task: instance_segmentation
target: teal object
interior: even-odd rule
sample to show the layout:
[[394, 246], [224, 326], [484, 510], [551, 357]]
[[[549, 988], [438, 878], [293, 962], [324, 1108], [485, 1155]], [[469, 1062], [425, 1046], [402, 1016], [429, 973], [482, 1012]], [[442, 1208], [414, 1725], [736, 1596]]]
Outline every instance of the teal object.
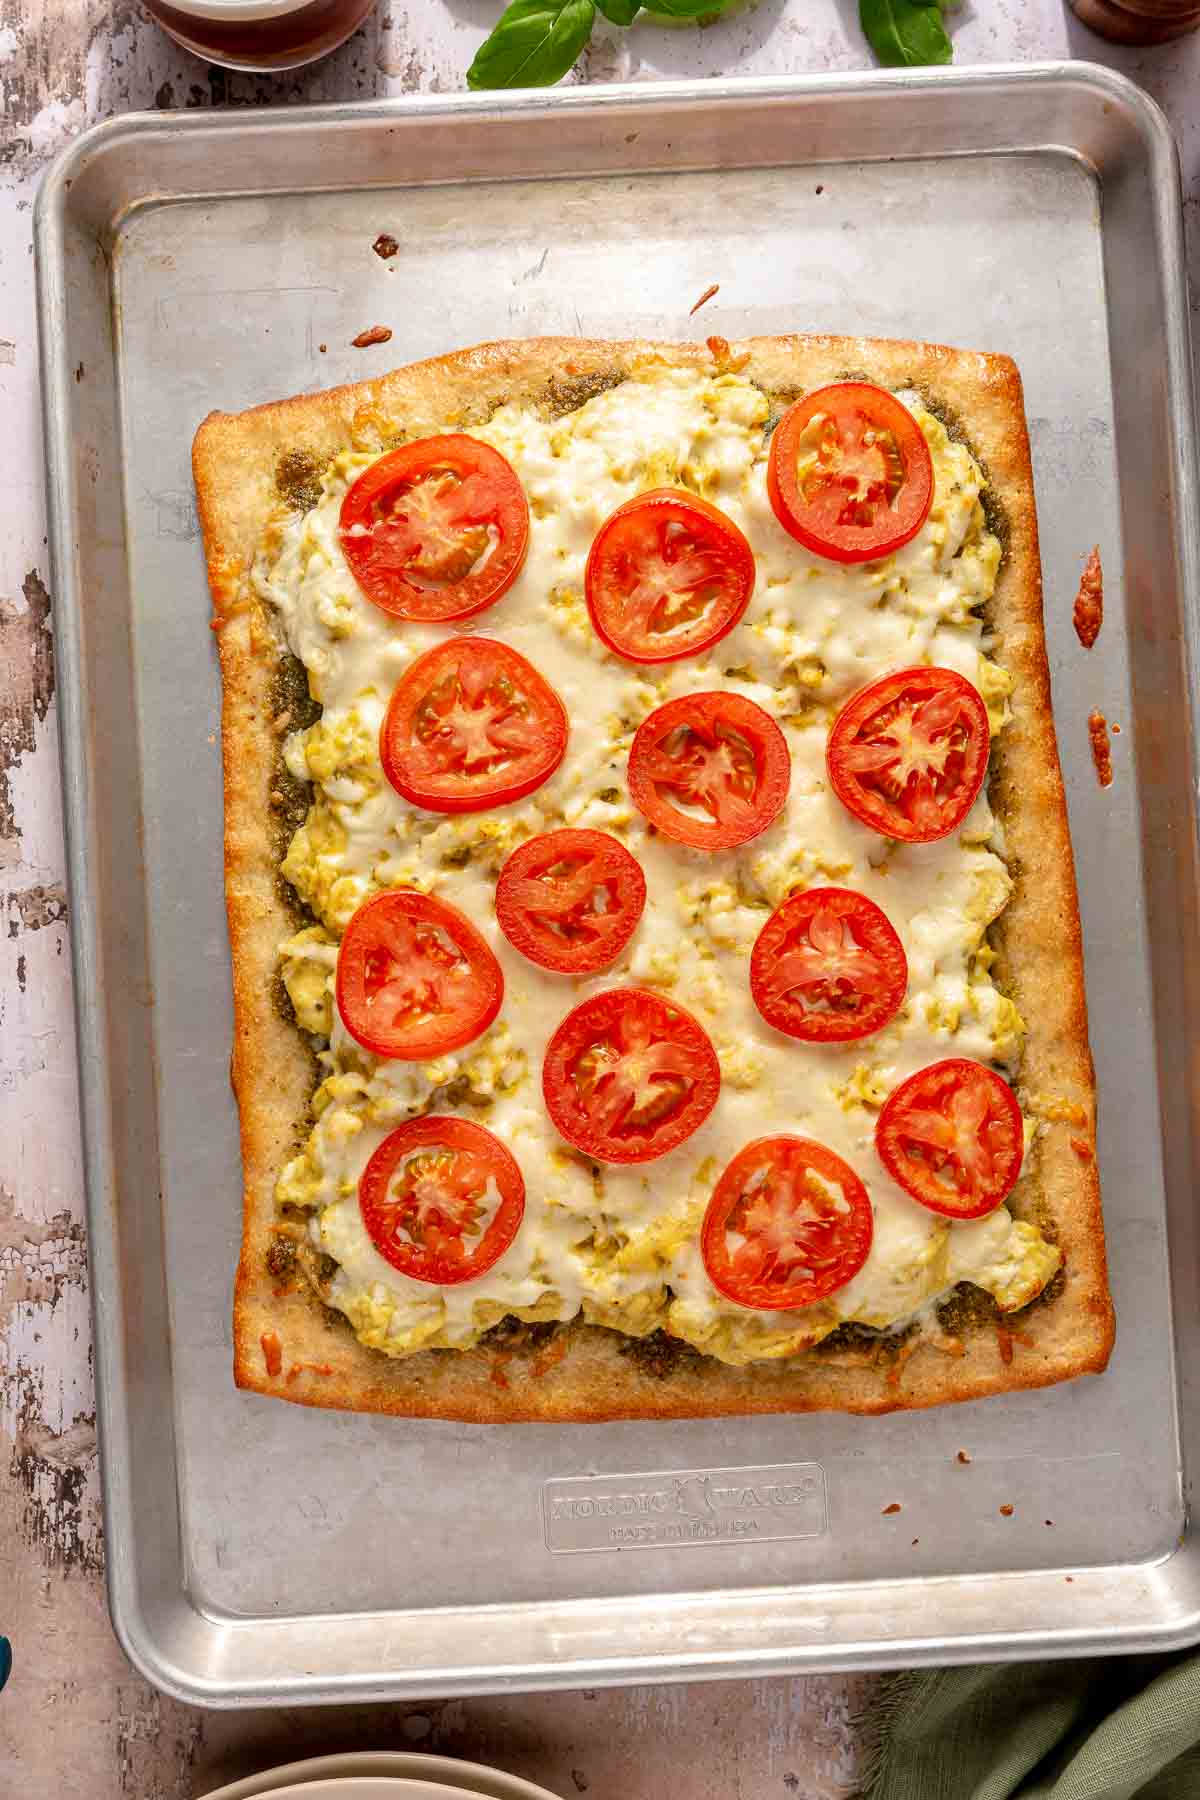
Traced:
[[12, 1655], [11, 1644], [7, 1638], [0, 1636], [0, 1691], [5, 1685], [11, 1672], [12, 1662]]

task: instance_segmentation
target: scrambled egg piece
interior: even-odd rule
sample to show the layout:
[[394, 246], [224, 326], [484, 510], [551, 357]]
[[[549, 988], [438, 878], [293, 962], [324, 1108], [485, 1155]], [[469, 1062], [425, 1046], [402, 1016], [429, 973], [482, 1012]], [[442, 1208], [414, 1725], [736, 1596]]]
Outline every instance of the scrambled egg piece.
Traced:
[[976, 1283], [991, 1292], [1003, 1312], [1014, 1311], [1028, 1304], [1040, 1294], [1062, 1265], [1062, 1255], [1056, 1246], [1047, 1242], [1037, 1227], [1028, 1221], [1016, 1220], [1004, 1249], [986, 1272], [987, 1280], [974, 1277]]
[[424, 1349], [470, 1349], [504, 1317], [515, 1317], [527, 1323], [538, 1323], [563, 1318], [563, 1304], [559, 1296], [550, 1292], [531, 1306], [509, 1306], [486, 1300], [474, 1301], [471, 1323], [464, 1329], [448, 1329], [445, 1306], [439, 1296], [400, 1307], [383, 1282], [368, 1289], [349, 1291], [336, 1279], [330, 1292], [330, 1302], [346, 1314], [362, 1342], [391, 1356], [405, 1356]]
[[853, 861], [802, 846], [787, 852], [769, 851], [758, 854], [751, 863], [751, 875], [772, 909], [777, 907], [794, 892], [813, 886], [825, 884], [844, 884], [853, 871]]
[[355, 791], [345, 798], [358, 800], [379, 789], [382, 778], [378, 757], [377, 734], [370, 729], [355, 707], [339, 715], [326, 713], [303, 734], [305, 761], [309, 778], [327, 788], [333, 781], [348, 781]]
[[936, 1218], [924, 1242], [901, 1258], [889, 1258], [880, 1266], [868, 1303], [851, 1307], [835, 1293], [828, 1302], [838, 1315], [875, 1328], [885, 1328], [912, 1315], [926, 1301], [949, 1287], [949, 1263], [951, 1228], [949, 1222]]
[[1015, 1004], [993, 987], [974, 984], [968, 989], [970, 1005], [985, 1018], [990, 1037], [992, 1060], [1003, 1063], [1013, 1062], [1019, 1056], [1026, 1030], [1024, 1022]]
[[293, 1207], [307, 1211], [316, 1205], [326, 1188], [326, 1172], [318, 1139], [314, 1132], [300, 1152], [285, 1164], [276, 1183], [275, 1198], [280, 1207]]
[[593, 631], [586, 603], [582, 596], [567, 586], [554, 588], [543, 606], [543, 614], [564, 637], [578, 648], [599, 659], [611, 654]]
[[856, 1107], [878, 1109], [882, 1107], [893, 1084], [888, 1071], [861, 1062], [856, 1064], [848, 1081], [834, 1086], [834, 1092], [840, 1104], [847, 1112]]
[[736, 1089], [748, 1090], [758, 1085], [765, 1071], [765, 1057], [751, 1042], [721, 1033], [714, 1035], [713, 1042], [720, 1066], [723, 1082]]
[[347, 844], [347, 834], [330, 804], [317, 792], [304, 823], [294, 835], [281, 867], [283, 876], [296, 890], [317, 917], [340, 933], [365, 895], [365, 885], [359, 877], [345, 873], [344, 855]]
[[281, 976], [300, 1027], [311, 1034], [328, 1038], [332, 1028], [334, 974], [336, 969], [338, 940], [320, 925], [303, 929], [280, 946]]
[[462, 1111], [467, 1117], [484, 1115], [498, 1097], [515, 1092], [527, 1077], [527, 1058], [524, 1049], [514, 1044], [508, 1025], [500, 1020], [473, 1045], [424, 1064], [363, 1056], [373, 1071], [364, 1086], [371, 1123], [392, 1126], [422, 1111]]
[[648, 940], [636, 945], [631, 960], [631, 972], [636, 982], [649, 986], [669, 989], [678, 982], [680, 974], [679, 948], [676, 944], [655, 943]]
[[[329, 1291], [329, 1302], [343, 1312], [364, 1344], [394, 1356], [409, 1355], [426, 1348], [451, 1348], [444, 1331], [445, 1309], [440, 1297], [433, 1293], [428, 1300], [407, 1300], [401, 1309], [397, 1304], [396, 1297], [384, 1282], [376, 1282], [368, 1288], [351, 1290], [341, 1278], [336, 1278]], [[463, 1347], [474, 1340], [469, 1335]]]
[[729, 1364], [742, 1365], [761, 1360], [775, 1360], [813, 1347], [836, 1328], [838, 1321], [827, 1307], [816, 1306], [791, 1313], [734, 1314], [697, 1306], [690, 1297], [675, 1298], [669, 1309], [667, 1328], [696, 1349]]
[[612, 1298], [585, 1294], [582, 1304], [583, 1316], [588, 1323], [609, 1327], [635, 1337], [644, 1337], [668, 1325], [669, 1311], [669, 1293], [664, 1285], [651, 1288], [636, 1289]]
[[1015, 687], [1015, 679], [1009, 671], [982, 654], [978, 658], [976, 672], [976, 684], [987, 708], [990, 730], [995, 737], [1013, 717], [1009, 701]]
[[749, 953], [768, 916], [766, 902], [743, 896], [734, 885], [726, 881], [700, 883], [684, 883], [677, 890], [677, 906], [685, 926], [702, 926], [713, 943], [720, 948]]
[[974, 891], [966, 904], [966, 917], [984, 930], [997, 918], [1007, 904], [1012, 892], [1013, 884], [1012, 878], [1004, 867], [994, 862], [975, 872]]

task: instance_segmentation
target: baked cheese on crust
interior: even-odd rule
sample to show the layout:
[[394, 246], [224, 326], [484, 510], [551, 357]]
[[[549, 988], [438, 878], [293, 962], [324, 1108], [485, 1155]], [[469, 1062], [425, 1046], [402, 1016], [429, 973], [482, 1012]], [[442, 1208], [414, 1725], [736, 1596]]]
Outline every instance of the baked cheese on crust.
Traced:
[[[1050, 1382], [1104, 1367], [1112, 1335], [1094, 1154], [1094, 1101], [1071, 854], [1049, 702], [1032, 489], [1019, 379], [1008, 359], [870, 339], [790, 338], [701, 347], [549, 340], [483, 347], [339, 390], [205, 421], [196, 439], [195, 465], [223, 673], [227, 891], [236, 1001], [235, 1071], [246, 1177], [243, 1249], [235, 1305], [235, 1373], [241, 1385], [311, 1404], [472, 1419], [589, 1418], [922, 1405]], [[375, 739], [400, 670], [453, 629], [392, 620], [360, 595], [336, 543], [341, 496], [372, 459], [398, 441], [448, 430], [470, 430], [502, 451], [521, 476], [533, 510], [531, 552], [518, 583], [467, 628], [512, 642], [551, 679], [572, 715], [572, 740], [560, 772], [524, 802], [452, 820], [408, 807], [382, 778]], [[702, 1021], [722, 1060], [723, 1095], [709, 1122], [668, 1157], [634, 1168], [593, 1167], [557, 1139], [540, 1102], [540, 1051], [560, 1018], [588, 992], [630, 981], [671, 993]], [[766, 442], [778, 412], [803, 392], [850, 373], [891, 388], [916, 415], [935, 459], [935, 502], [918, 538], [884, 562], [845, 568], [811, 557], [778, 527], [765, 496]], [[856, 1168], [872, 1195], [876, 1241], [860, 1275], [821, 1305], [775, 1314], [738, 1307], [710, 1286], [695, 1241], [716, 1175], [751, 1137], [790, 1129], [826, 1142]], [[702, 656], [653, 670], [613, 658], [589, 630], [581, 567], [596, 527], [626, 497], [662, 484], [692, 486], [734, 517], [756, 550], [757, 590], [742, 624]], [[835, 711], [865, 680], [925, 660], [958, 669], [984, 693], [994, 726], [991, 782], [960, 832], [934, 845], [893, 846], [844, 813], [824, 782], [824, 742]], [[345, 1035], [330, 999], [338, 936], [361, 899], [389, 885], [415, 885], [459, 905], [490, 938], [506, 971], [506, 1006], [481, 1039], [433, 1065], [374, 1062]], [[388, 1129], [423, 1109], [478, 1118], [508, 1143], [526, 1173], [527, 1211], [516, 1241], [488, 1276], [445, 1291], [405, 1279], [375, 1252], [357, 1214], [357, 1176]], [[780, 720], [793, 758], [792, 793], [781, 820], [739, 851], [712, 856], [650, 838], [623, 781], [631, 732], [665, 698], [717, 685], [747, 694]], [[867, 893], [887, 910], [910, 956], [909, 993], [899, 1018], [875, 1037], [840, 1047], [801, 1045], [770, 1031], [749, 1001], [746, 963], [757, 930], [788, 891], [832, 879]], [[949, 1224], [891, 1183], [872, 1151], [877, 1107], [900, 1079], [946, 1054], [993, 1062], [1013, 1081], [1026, 1119], [1027, 1167], [1007, 1204], [983, 1221]], [[566, 824], [614, 831], [640, 858], [651, 890], [645, 917], [621, 961], [589, 982], [535, 970], [496, 931], [492, 895], [503, 856], [532, 833]]]

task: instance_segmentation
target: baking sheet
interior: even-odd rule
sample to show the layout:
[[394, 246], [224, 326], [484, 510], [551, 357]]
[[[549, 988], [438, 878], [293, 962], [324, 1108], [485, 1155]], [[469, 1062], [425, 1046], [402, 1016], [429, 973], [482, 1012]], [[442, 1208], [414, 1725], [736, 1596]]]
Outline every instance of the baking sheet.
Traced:
[[[1167, 127], [1146, 97], [1106, 70], [1067, 67], [653, 86], [115, 122], [90, 134], [51, 172], [40, 200], [38, 237], [68, 813], [112, 1613], [127, 1650], [160, 1687], [212, 1704], [366, 1697], [1040, 1654], [1200, 1637], [1200, 1576], [1186, 1522], [1184, 1426], [1197, 1311], [1188, 1043], [1194, 1040], [1195, 827], [1189, 675], [1196, 523], [1177, 167]], [[239, 1236], [239, 1160], [229, 1080], [228, 956], [220, 888], [219, 691], [187, 457], [200, 418], [502, 335], [726, 334], [818, 329], [919, 337], [1013, 353], [1025, 377], [1042, 535], [1055, 704], [1080, 874], [1118, 1347], [1108, 1376], [1046, 1392], [873, 1421], [826, 1417], [493, 1428], [319, 1414], [237, 1394], [230, 1383], [229, 1295]], [[806, 1496], [798, 1525], [769, 1500], [763, 1523], [634, 1540], [596, 1531], [588, 1499], [661, 1492], [683, 1520], [702, 1515], [705, 1472], [725, 1484], [739, 1467]], [[1069, 628], [1082, 555], [1099, 539], [1106, 572], [1106, 629], [1086, 658]], [[1113, 788], [1097, 788], [1085, 720], [1097, 705], [1121, 723]], [[376, 322], [394, 329], [387, 347], [363, 353], [350, 340]], [[386, 263], [370, 247], [382, 230], [402, 245]], [[714, 281], [721, 291], [692, 321], [687, 310]]]

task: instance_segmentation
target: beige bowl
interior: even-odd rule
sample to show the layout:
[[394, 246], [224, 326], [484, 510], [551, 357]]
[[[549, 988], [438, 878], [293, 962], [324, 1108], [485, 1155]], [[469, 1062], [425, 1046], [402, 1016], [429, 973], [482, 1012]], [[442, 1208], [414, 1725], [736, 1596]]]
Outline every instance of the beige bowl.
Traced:
[[420, 1778], [412, 1779], [387, 1776], [351, 1776], [304, 1782], [269, 1791], [267, 1800], [479, 1800], [478, 1789], [473, 1793], [459, 1787], [449, 1787]]
[[208, 1794], [207, 1800], [284, 1800], [284, 1795], [303, 1796], [305, 1800], [340, 1800], [339, 1787], [349, 1800], [417, 1800], [427, 1795], [434, 1800], [538, 1800], [559, 1800], [546, 1790], [512, 1775], [460, 1760], [416, 1752], [359, 1752], [309, 1759], [268, 1770]]

